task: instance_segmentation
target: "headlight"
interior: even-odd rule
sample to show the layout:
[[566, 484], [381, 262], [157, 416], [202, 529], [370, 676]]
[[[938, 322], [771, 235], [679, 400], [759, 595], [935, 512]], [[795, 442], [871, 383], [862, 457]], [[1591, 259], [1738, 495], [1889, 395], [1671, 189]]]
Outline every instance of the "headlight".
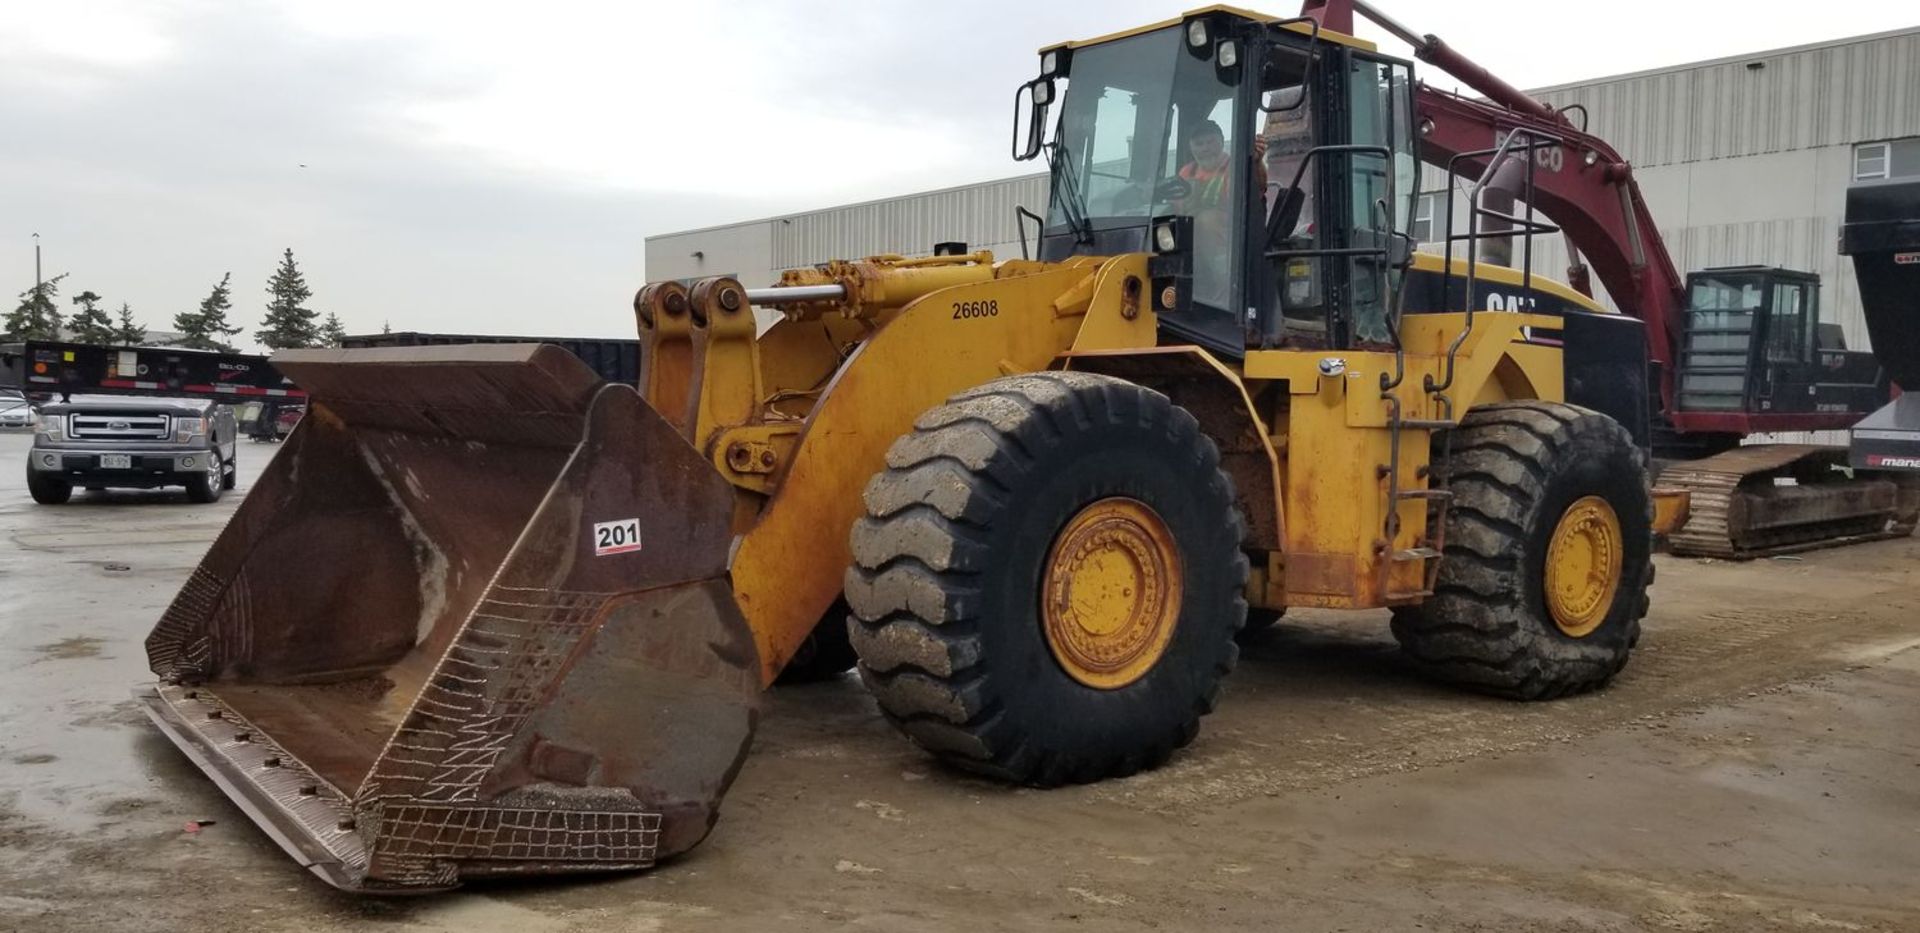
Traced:
[[1196, 49], [1203, 48], [1208, 44], [1209, 38], [1206, 22], [1200, 19], [1189, 21], [1187, 29], [1187, 39], [1190, 46]]
[[1042, 54], [1040, 62], [1040, 72], [1043, 77], [1050, 77], [1058, 73], [1059, 61], [1059, 54], [1057, 50], [1050, 50]]
[[1154, 229], [1154, 241], [1157, 251], [1165, 253], [1174, 251], [1179, 244], [1174, 225], [1170, 222], [1165, 222], [1157, 225]]
[[201, 417], [180, 417], [176, 416], [173, 421], [176, 442], [184, 442], [194, 436], [206, 434], [208, 426], [208, 419]]
[[1229, 68], [1234, 67], [1237, 63], [1237, 44], [1231, 40], [1223, 40], [1219, 45], [1216, 55], [1218, 66]]
[[57, 414], [45, 415], [35, 413], [34, 420], [38, 431], [49, 439], [58, 440], [64, 435], [64, 416]]

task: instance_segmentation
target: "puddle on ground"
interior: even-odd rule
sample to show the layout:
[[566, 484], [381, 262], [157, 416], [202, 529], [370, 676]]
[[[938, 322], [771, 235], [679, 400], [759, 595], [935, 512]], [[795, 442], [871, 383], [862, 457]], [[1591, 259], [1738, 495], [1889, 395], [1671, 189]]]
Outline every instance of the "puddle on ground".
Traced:
[[101, 639], [89, 636], [75, 636], [56, 642], [39, 646], [35, 650], [48, 659], [62, 660], [94, 658], [100, 655], [101, 648], [105, 642]]

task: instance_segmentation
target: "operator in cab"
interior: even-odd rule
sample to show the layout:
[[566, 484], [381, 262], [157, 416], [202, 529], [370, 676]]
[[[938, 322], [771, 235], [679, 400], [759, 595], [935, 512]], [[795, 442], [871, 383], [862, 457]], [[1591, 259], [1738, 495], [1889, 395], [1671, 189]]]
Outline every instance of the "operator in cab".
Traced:
[[[1226, 307], [1230, 276], [1230, 262], [1233, 249], [1231, 159], [1224, 131], [1218, 122], [1208, 119], [1200, 122], [1188, 138], [1189, 160], [1178, 169], [1178, 177], [1185, 183], [1186, 193], [1170, 202], [1174, 212], [1193, 217], [1195, 268], [1194, 272], [1195, 300], [1219, 307]], [[1264, 154], [1266, 147], [1265, 138], [1254, 139], [1257, 187], [1264, 190], [1267, 184]]]

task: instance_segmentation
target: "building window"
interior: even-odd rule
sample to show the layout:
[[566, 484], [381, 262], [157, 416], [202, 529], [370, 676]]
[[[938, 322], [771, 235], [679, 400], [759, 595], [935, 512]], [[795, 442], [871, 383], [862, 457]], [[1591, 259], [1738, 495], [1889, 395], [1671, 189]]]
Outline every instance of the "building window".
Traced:
[[1891, 144], [1882, 142], [1857, 145], [1854, 151], [1853, 180], [1858, 181], [1887, 178]]
[[1854, 149], [1853, 181], [1886, 179], [1920, 178], [1920, 136], [1899, 139], [1859, 144]]
[[1414, 241], [1422, 244], [1430, 242], [1434, 239], [1434, 222], [1437, 201], [1440, 195], [1436, 193], [1429, 193], [1420, 196], [1416, 205], [1411, 234]]

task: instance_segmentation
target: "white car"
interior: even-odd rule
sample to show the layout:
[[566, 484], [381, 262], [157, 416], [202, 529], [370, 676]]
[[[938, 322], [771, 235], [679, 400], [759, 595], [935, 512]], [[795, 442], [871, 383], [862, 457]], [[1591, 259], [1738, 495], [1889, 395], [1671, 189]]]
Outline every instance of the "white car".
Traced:
[[34, 419], [34, 412], [30, 403], [18, 390], [0, 389], [0, 429], [26, 429], [32, 426]]

